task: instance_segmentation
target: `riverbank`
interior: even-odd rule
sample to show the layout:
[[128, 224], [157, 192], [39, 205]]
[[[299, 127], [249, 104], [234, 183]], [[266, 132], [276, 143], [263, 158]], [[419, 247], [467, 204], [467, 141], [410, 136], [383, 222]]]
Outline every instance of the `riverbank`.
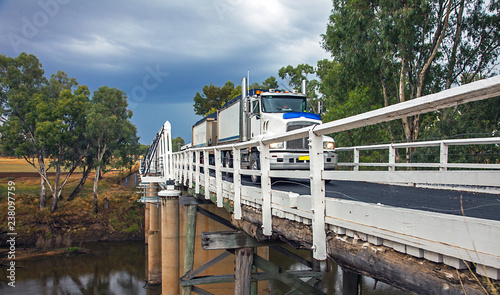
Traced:
[[[19, 253], [24, 252], [28, 256], [67, 248], [79, 242], [98, 241], [119, 241], [140, 240], [144, 238], [144, 210], [142, 205], [136, 201], [140, 198], [133, 186], [124, 186], [122, 180], [132, 171], [108, 171], [99, 183], [99, 195], [98, 199], [99, 213], [93, 214], [93, 174], [89, 175], [87, 182], [78, 196], [69, 202], [67, 198], [80, 180], [81, 173], [76, 173], [70, 178], [59, 202], [57, 212], [51, 213], [49, 208], [52, 198], [49, 191], [47, 198], [47, 208], [38, 210], [40, 187], [40, 179], [36, 172], [7, 172], [1, 171], [0, 180], [0, 250], [9, 248], [9, 239], [15, 236], [15, 246]], [[9, 204], [8, 191], [16, 193], [10, 196], [15, 199], [14, 203]], [[14, 219], [8, 220], [8, 216], [15, 216], [15, 223], [8, 223]]]

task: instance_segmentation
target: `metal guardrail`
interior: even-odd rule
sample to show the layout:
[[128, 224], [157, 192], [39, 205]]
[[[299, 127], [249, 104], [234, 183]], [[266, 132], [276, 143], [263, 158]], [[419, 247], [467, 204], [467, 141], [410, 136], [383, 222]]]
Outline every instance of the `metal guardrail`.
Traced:
[[163, 125], [161, 129], [157, 134], [150, 145], [149, 146], [142, 162], [141, 161], [140, 174], [143, 175], [147, 175], [149, 172], [154, 159], [156, 155], [156, 151], [164, 130], [164, 129]]
[[[362, 114], [320, 125], [299, 129], [275, 136], [266, 136], [260, 140], [256, 140], [235, 144], [204, 148], [196, 148], [174, 154], [174, 177], [178, 182], [190, 187], [194, 184], [196, 193], [200, 191], [200, 185], [205, 185], [205, 197], [209, 199], [211, 190], [216, 193], [218, 206], [222, 208], [224, 197], [234, 200], [234, 218], [240, 220], [242, 216], [241, 207], [243, 203], [259, 207], [262, 213], [263, 231], [265, 235], [272, 235], [272, 216], [280, 213], [280, 206], [273, 197], [278, 193], [271, 191], [271, 177], [310, 178], [310, 196], [304, 196], [307, 200], [300, 209], [289, 206], [285, 211], [289, 214], [300, 216], [300, 221], [311, 223], [313, 235], [313, 244], [312, 248], [315, 259], [323, 260], [327, 258], [326, 237], [326, 228], [336, 228], [341, 232], [352, 227], [355, 233], [361, 220], [339, 221], [338, 209], [331, 209], [334, 203], [341, 208], [351, 205], [343, 201], [325, 200], [324, 179], [342, 179], [340, 171], [324, 171], [322, 135], [358, 128], [452, 106], [463, 103], [500, 96], [500, 76], [494, 77]], [[403, 231], [398, 233], [390, 222], [381, 224], [387, 228], [374, 228], [368, 224], [363, 227], [365, 236], [387, 240], [387, 244], [402, 245], [404, 249], [415, 249], [416, 253], [432, 253], [449, 258], [451, 265], [457, 265], [466, 254], [471, 257], [468, 260], [484, 267], [483, 274], [497, 279], [500, 275], [500, 222], [490, 222], [486, 224], [465, 218], [467, 226], [475, 228], [474, 237], [479, 241], [494, 239], [493, 245], [489, 241], [479, 251], [474, 242], [458, 240], [452, 236], [437, 243], [427, 243], [421, 244], [417, 241], [420, 234], [428, 238], [440, 238], [436, 233], [430, 237], [418, 230], [414, 232]], [[346, 151], [350, 149], [354, 152], [367, 149], [389, 149], [388, 163], [372, 164], [387, 167], [386, 175], [407, 171], [396, 171], [398, 167], [421, 167], [440, 168], [436, 173], [444, 174], [458, 173], [450, 168], [479, 169], [491, 169], [485, 173], [496, 173], [495, 169], [499, 169], [498, 164], [463, 164], [448, 163], [446, 152], [448, 146], [467, 144], [499, 144], [499, 137], [489, 139], [451, 140], [342, 148], [336, 151]], [[309, 137], [310, 171], [270, 171], [269, 143]], [[432, 146], [440, 145], [440, 163], [409, 166], [404, 163], [395, 163], [394, 149], [398, 148]], [[260, 172], [240, 168], [240, 149], [259, 146], [261, 155]], [[241, 185], [241, 175], [261, 175], [261, 186], [258, 192]], [[222, 168], [221, 151], [233, 151], [234, 168]], [[231, 172], [235, 176], [232, 185], [222, 181], [222, 172]], [[464, 219], [447, 223], [451, 232], [456, 233], [455, 227]], [[215, 165], [207, 165], [209, 151], [215, 154]], [[388, 214], [380, 209], [370, 205], [371, 214]], [[425, 217], [442, 224], [441, 217]], [[499, 178], [494, 175], [493, 185], [500, 186]], [[367, 164], [354, 161], [353, 166], [357, 167]], [[368, 171], [347, 171], [351, 173], [375, 173]], [[215, 170], [215, 178], [209, 175], [209, 170]], [[443, 249], [442, 243], [450, 243], [449, 248]], [[200, 167], [204, 167], [203, 181], [201, 177]], [[410, 213], [406, 212], [405, 218], [411, 218]], [[201, 152], [205, 164], [201, 164]], [[455, 183], [462, 180], [455, 178]], [[382, 174], [379, 170], [374, 174]], [[411, 177], [408, 173], [403, 177]], [[327, 215], [331, 211], [335, 215]], [[443, 227], [442, 231], [449, 230]], [[434, 256], [430, 254], [425, 258]], [[415, 175], [420, 174], [410, 171]]]
[[170, 122], [166, 121], [150, 145], [145, 157], [141, 162], [140, 171], [141, 177], [141, 181], [146, 182], [166, 183], [168, 181], [173, 179], [174, 167], [172, 156], [172, 147], [171, 126]]

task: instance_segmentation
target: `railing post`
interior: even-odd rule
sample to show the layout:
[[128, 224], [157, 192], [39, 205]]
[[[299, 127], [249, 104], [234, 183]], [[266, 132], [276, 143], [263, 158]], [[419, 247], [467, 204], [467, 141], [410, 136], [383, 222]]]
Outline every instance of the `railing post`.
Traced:
[[313, 241], [312, 249], [314, 258], [318, 260], [325, 260], [327, 257], [326, 241], [325, 222], [325, 184], [322, 178], [322, 174], [324, 170], [323, 145], [323, 137], [315, 134], [313, 130], [314, 127], [309, 130], [309, 144], [310, 166], [310, 185], [312, 208], [313, 217], [312, 221]]
[[221, 170], [222, 164], [221, 155], [221, 151], [215, 148], [214, 147], [215, 155], [215, 164], [216, 184], [216, 190], [217, 206], [219, 207], [223, 207], [222, 183], [222, 174]]
[[354, 165], [353, 170], [355, 171], [359, 171], [359, 158], [360, 160], [359, 153], [359, 149], [355, 148], [354, 149], [354, 161], [353, 159]]
[[188, 150], [187, 152], [188, 154], [188, 169], [189, 167], [188, 174], [188, 182], [189, 182], [188, 186], [189, 188], [193, 188], [193, 178], [194, 174], [193, 167], [193, 151]]
[[210, 199], [210, 185], [209, 166], [209, 151], [208, 149], [204, 149], [203, 153], [204, 159], [204, 172], [205, 192], [205, 199]]
[[184, 186], [187, 186], [188, 184], [188, 153], [189, 152], [185, 151], [183, 153], [183, 180]]
[[262, 142], [260, 142], [260, 161], [261, 181], [262, 203], [262, 210], [263, 234], [268, 236], [272, 235], [272, 210], [271, 206], [272, 202], [271, 197], [271, 181], [269, 172], [270, 170], [270, 162], [269, 145]]
[[394, 148], [392, 144], [389, 147], [389, 154], [388, 165], [389, 163], [388, 170], [391, 171], [395, 171], [396, 153], [396, 149]]
[[182, 180], [183, 172], [182, 168], [183, 164], [183, 156], [182, 152], [179, 151], [177, 155], [178, 156], [178, 160], [177, 164], [178, 166], [178, 170], [177, 168], [178, 174], [179, 184], [182, 185]]
[[195, 194], [199, 194], [200, 190], [200, 152], [201, 151], [197, 150], [195, 152]]
[[446, 171], [447, 169], [446, 165], [448, 164], [448, 145], [443, 141], [441, 141], [440, 146], [440, 165], [441, 163], [440, 171]]
[[240, 220], [242, 216], [241, 207], [241, 163], [240, 165], [241, 154], [240, 150], [235, 147], [233, 147], [233, 168], [234, 190], [234, 217], [236, 220]]

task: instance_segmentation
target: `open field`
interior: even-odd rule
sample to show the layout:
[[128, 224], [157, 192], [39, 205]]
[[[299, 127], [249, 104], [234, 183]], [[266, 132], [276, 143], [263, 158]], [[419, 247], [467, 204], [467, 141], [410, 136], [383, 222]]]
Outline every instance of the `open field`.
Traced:
[[0, 173], [11, 172], [32, 172], [36, 173], [36, 170], [29, 164], [23, 159], [14, 158], [8, 157], [0, 157]]
[[[37, 173], [34, 167], [28, 163], [22, 158], [19, 159], [14, 157], [0, 157], [0, 175], [5, 175], [5, 173], [13, 172], [18, 173]], [[55, 172], [55, 168], [49, 168], [49, 174]], [[45, 163], [46, 167], [49, 167], [50, 161], [46, 160]], [[78, 167], [75, 172], [82, 172]]]
[[[118, 240], [139, 239], [143, 238], [144, 220], [144, 212], [141, 204], [136, 201], [141, 197], [136, 192], [135, 187], [125, 187], [122, 180], [130, 171], [112, 171], [105, 174], [99, 184], [98, 196], [99, 214], [93, 214], [93, 183], [94, 173], [90, 174], [84, 187], [78, 196], [73, 201], [68, 201], [67, 198], [79, 182], [82, 174], [77, 172], [72, 175], [62, 193], [62, 197], [59, 201], [58, 208], [55, 213], [50, 212], [52, 197], [49, 189], [47, 187], [47, 208], [39, 210], [40, 176], [22, 159], [0, 158], [0, 248], [6, 240], [7, 218], [8, 203], [7, 199], [8, 183], [15, 182], [15, 209], [17, 241], [20, 246], [52, 249], [77, 241]], [[53, 180], [54, 175], [50, 172], [48, 177]], [[105, 198], [109, 204], [106, 210], [105, 204]]]

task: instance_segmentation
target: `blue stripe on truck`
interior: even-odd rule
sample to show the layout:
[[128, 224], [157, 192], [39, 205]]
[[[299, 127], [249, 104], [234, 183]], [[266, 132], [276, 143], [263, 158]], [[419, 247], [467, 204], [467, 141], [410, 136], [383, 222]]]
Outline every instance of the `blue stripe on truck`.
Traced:
[[303, 118], [310, 119], [321, 120], [321, 116], [318, 114], [309, 113], [305, 112], [288, 112], [283, 114], [283, 119], [288, 119]]
[[237, 136], [233, 136], [225, 138], [219, 139], [218, 142], [230, 141], [239, 139], [239, 135], [235, 135]]

